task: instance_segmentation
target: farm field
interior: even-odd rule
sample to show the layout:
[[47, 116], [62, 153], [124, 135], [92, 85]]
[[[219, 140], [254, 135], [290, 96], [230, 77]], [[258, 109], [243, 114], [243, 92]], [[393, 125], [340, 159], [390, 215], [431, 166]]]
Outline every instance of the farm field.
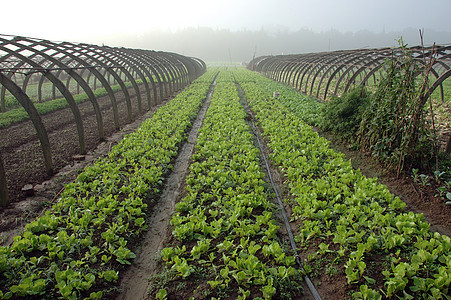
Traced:
[[[4, 159], [10, 167], [7, 170], [8, 185], [10, 190], [10, 198], [14, 200], [20, 195], [20, 190], [24, 184], [37, 181], [40, 178], [45, 177], [45, 170], [40, 166], [43, 164], [39, 141], [36, 135], [31, 121], [26, 121], [15, 125], [0, 129], [2, 136], [2, 147]], [[62, 167], [70, 161], [72, 156], [78, 154], [78, 145], [74, 144], [77, 139], [77, 132], [73, 125], [73, 117], [69, 108], [54, 111], [47, 114], [43, 115], [43, 121], [48, 131], [54, 155], [55, 166], [57, 169]], [[99, 142], [94, 112], [90, 103], [87, 101], [78, 105], [84, 120], [87, 120], [85, 127], [87, 148], [92, 150]], [[105, 126], [104, 131], [106, 136], [110, 136], [115, 130], [113, 119], [112, 106], [107, 96], [98, 98], [100, 106], [105, 115]], [[118, 110], [126, 110], [126, 102], [123, 96], [118, 91]], [[120, 114], [119, 119], [120, 125], [123, 126], [129, 122], [126, 114]], [[132, 101], [133, 114], [132, 117], [136, 119], [139, 115], [136, 106], [136, 101]], [[26, 177], [30, 182], [24, 182]], [[135, 96], [132, 100], [136, 100]]]
[[[56, 204], [24, 229], [11, 245], [0, 248], [0, 298], [65, 299], [109, 299], [114, 296], [125, 299], [134, 277], [126, 268], [149, 270], [137, 297], [154, 299], [313, 299], [305, 281], [311, 279], [322, 299], [447, 299], [451, 280], [451, 239], [443, 232], [449, 232], [449, 223], [444, 222], [442, 233], [432, 231], [424, 216], [406, 209], [406, 204], [375, 179], [366, 177], [310, 126], [318, 124], [318, 102], [243, 68], [210, 68], [207, 72], [174, 98], [160, 107], [133, 133], [126, 136], [104, 156], [82, 171], [74, 182], [66, 185]], [[184, 144], [194, 145], [186, 160], [186, 170], [171, 197], [163, 197]], [[158, 235], [148, 235], [160, 210], [154, 209], [163, 200], [175, 204], [161, 217], [169, 223]], [[150, 238], [156, 246], [151, 269], [144, 265], [136, 265]], [[279, 205], [276, 197], [280, 194], [283, 205]], [[283, 220], [284, 212], [288, 218], [288, 227]], [[273, 97], [273, 92], [279, 92], [280, 97]], [[206, 113], [199, 119], [199, 110]]]

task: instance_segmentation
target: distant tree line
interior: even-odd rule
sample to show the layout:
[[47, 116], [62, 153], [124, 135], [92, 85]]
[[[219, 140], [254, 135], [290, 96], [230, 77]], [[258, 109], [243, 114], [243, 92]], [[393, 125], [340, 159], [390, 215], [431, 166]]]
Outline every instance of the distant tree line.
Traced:
[[[157, 31], [149, 31], [139, 35], [131, 36], [124, 35], [104, 38], [106, 44], [113, 44], [113, 46], [122, 46], [176, 52], [184, 55], [198, 57], [209, 62], [249, 62], [254, 56], [303, 53], [349, 49], [368, 48], [391, 47], [397, 46], [397, 40], [402, 36], [404, 41], [409, 45], [416, 45], [420, 43], [418, 28], [410, 28], [397, 32], [383, 32], [376, 33], [366, 30], [354, 32], [342, 32], [332, 29], [321, 32], [316, 32], [310, 29], [302, 29], [295, 31], [290, 31], [284, 28], [268, 30], [263, 29], [256, 31], [247, 30], [235, 31], [224, 29], [214, 29], [206, 27], [191, 27], [174, 32], [161, 30]], [[439, 32], [425, 28], [424, 44], [431, 44], [435, 42], [439, 44], [451, 44], [451, 32]]]

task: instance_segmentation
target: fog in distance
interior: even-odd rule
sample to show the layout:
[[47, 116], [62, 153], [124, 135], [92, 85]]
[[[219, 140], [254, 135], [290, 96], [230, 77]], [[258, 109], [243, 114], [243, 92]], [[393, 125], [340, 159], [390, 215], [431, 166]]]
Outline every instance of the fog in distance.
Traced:
[[412, 0], [219, 0], [158, 0], [98, 1], [86, 0], [71, 1], [43, 0], [24, 0], [20, 1], [5, 1], [1, 4], [0, 33], [63, 41], [80, 42], [121, 47], [150, 49], [175, 52], [189, 56], [194, 56], [209, 62], [248, 62], [255, 56], [302, 53], [348, 49], [392, 47], [398, 44], [397, 40], [402, 37], [405, 43], [412, 46], [420, 44], [419, 30], [424, 29], [424, 44], [451, 44], [451, 23], [449, 17], [451, 10], [451, 0], [432, 0], [428, 1]]

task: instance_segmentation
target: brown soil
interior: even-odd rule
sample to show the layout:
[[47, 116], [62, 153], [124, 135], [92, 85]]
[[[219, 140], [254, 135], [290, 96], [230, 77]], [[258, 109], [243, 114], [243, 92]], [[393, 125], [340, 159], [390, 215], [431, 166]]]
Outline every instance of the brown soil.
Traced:
[[[106, 140], [102, 142], [98, 136], [97, 125], [94, 111], [89, 101], [78, 104], [83, 121], [87, 150], [87, 155], [80, 157], [81, 161], [76, 161], [75, 156], [79, 154], [78, 135], [75, 127], [71, 110], [66, 108], [41, 116], [48, 133], [51, 146], [55, 175], [51, 177], [46, 174], [43, 161], [41, 147], [34, 128], [30, 120], [0, 130], [2, 141], [0, 148], [3, 158], [7, 180], [10, 204], [6, 209], [0, 208], [0, 245], [8, 244], [24, 225], [31, 221], [56, 199], [64, 184], [74, 180], [80, 171], [96, 158], [104, 154], [126, 134], [131, 132], [139, 126], [158, 106], [149, 108], [147, 102], [147, 94], [141, 92], [143, 115], [138, 114], [137, 98], [134, 89], [129, 89], [132, 106], [132, 118], [133, 122], [127, 125], [128, 121], [126, 103], [124, 94], [120, 91], [115, 94], [117, 100], [121, 130], [117, 132], [114, 127], [112, 108], [111, 102], [108, 96], [99, 97], [98, 101], [103, 119]], [[27, 184], [32, 184], [35, 194], [31, 197], [22, 193], [22, 187]]]
[[[10, 201], [15, 202], [23, 199], [20, 191], [25, 183], [35, 184], [41, 182], [43, 178], [48, 178], [45, 173], [40, 144], [31, 120], [27, 120], [0, 130], [2, 141], [1, 150], [5, 166]], [[56, 171], [71, 162], [72, 156], [79, 153], [78, 136], [75, 126], [73, 115], [69, 107], [40, 116], [48, 133], [51, 146], [54, 165]], [[99, 143], [96, 120], [92, 105], [89, 100], [78, 105], [83, 120], [87, 149], [92, 151]], [[98, 97], [98, 101], [102, 114], [106, 138], [115, 131], [113, 119], [112, 106], [108, 96]], [[121, 91], [116, 93], [118, 105], [120, 127], [128, 123], [125, 97]], [[133, 89], [129, 89], [132, 105], [132, 120], [136, 119], [138, 115], [136, 96]], [[144, 109], [148, 111], [147, 101], [143, 101]], [[142, 98], [147, 97], [143, 92]]]

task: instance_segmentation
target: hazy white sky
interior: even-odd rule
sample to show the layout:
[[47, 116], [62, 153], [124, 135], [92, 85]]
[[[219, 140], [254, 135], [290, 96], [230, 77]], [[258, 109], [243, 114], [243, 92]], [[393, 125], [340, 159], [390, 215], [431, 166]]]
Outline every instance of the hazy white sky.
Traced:
[[206, 26], [215, 29], [246, 30], [273, 29], [284, 29], [297, 30], [305, 27], [318, 32], [333, 29], [343, 32], [365, 30], [376, 32], [387, 31], [399, 31], [405, 28], [425, 28], [449, 32], [451, 41], [451, 0], [277, 0], [128, 0], [124, 1], [108, 0], [78, 0], [72, 1], [50, 0], [18, 0], [1, 2], [0, 30], [1, 34], [22, 35], [32, 37], [83, 42], [94, 42], [102, 37], [123, 34], [138, 35], [144, 32], [156, 29], [168, 29], [175, 30], [186, 27]]

